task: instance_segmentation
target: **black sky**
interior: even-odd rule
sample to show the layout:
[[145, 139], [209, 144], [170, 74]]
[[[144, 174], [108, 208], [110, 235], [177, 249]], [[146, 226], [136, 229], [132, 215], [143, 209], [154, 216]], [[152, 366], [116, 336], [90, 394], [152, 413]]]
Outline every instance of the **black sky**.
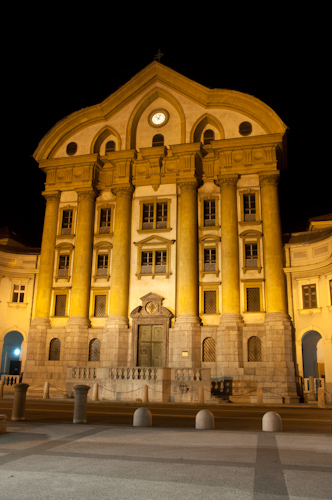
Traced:
[[40, 246], [44, 207], [42, 195], [44, 178], [32, 156], [40, 140], [59, 120], [80, 109], [101, 102], [151, 62], [159, 49], [163, 52], [162, 63], [189, 78], [210, 88], [226, 88], [251, 94], [271, 107], [288, 127], [288, 170], [282, 173], [280, 184], [280, 200], [283, 233], [306, 230], [308, 218], [332, 212], [330, 134], [331, 97], [330, 56], [331, 45], [329, 31], [324, 31], [324, 15], [316, 16], [314, 10], [306, 12], [287, 12], [289, 7], [274, 5], [267, 11], [239, 8], [225, 8], [222, 3], [196, 9], [189, 19], [179, 15], [175, 7], [157, 12], [134, 12], [126, 6], [121, 11], [114, 11], [114, 6], [101, 8], [97, 3], [88, 5], [85, 13], [80, 3], [70, 10], [64, 7], [54, 12], [31, 11], [31, 6], [8, 17], [6, 36], [3, 44], [2, 73], [3, 123], [5, 130], [1, 168], [0, 226], [6, 226], [28, 240], [29, 245]]

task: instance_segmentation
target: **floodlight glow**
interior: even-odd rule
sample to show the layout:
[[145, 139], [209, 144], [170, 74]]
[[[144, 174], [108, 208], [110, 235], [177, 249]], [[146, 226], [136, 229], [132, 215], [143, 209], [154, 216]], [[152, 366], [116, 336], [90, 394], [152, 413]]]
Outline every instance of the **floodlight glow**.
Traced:
[[21, 355], [20, 354], [20, 349], [16, 348], [14, 351], [14, 354], [17, 356]]

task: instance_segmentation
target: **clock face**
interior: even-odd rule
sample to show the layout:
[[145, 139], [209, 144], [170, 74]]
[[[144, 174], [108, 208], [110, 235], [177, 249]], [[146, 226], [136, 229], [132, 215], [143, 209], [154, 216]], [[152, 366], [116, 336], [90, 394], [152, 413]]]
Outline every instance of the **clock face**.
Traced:
[[160, 125], [164, 123], [166, 119], [166, 117], [165, 113], [161, 112], [157, 112], [153, 114], [151, 118], [152, 123], [156, 125]]

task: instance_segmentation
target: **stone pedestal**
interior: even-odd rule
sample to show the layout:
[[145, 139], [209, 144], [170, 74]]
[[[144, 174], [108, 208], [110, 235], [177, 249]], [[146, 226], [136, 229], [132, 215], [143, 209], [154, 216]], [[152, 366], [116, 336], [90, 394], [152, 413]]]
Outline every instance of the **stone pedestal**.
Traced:
[[83, 424], [87, 422], [87, 394], [91, 386], [83, 385], [74, 385], [75, 397], [74, 409], [73, 422], [75, 424]]
[[188, 368], [191, 367], [201, 367], [201, 327], [199, 318], [193, 315], [182, 315], [177, 317], [174, 326], [170, 331], [172, 350], [170, 357], [170, 367], [176, 367], [180, 366]]
[[129, 334], [128, 320], [127, 317], [119, 316], [112, 316], [108, 318], [104, 327], [102, 348], [101, 349], [101, 362], [102, 366], [128, 366], [128, 360]]
[[12, 413], [11, 420], [16, 421], [21, 421], [25, 420], [25, 413], [26, 393], [29, 386], [29, 385], [25, 383], [21, 383], [15, 385], [14, 399]]
[[244, 325], [241, 316], [234, 314], [226, 314], [221, 317], [217, 330], [217, 349], [216, 353], [217, 365], [217, 376], [231, 378], [238, 376], [242, 376], [244, 374], [243, 363], [243, 327]]

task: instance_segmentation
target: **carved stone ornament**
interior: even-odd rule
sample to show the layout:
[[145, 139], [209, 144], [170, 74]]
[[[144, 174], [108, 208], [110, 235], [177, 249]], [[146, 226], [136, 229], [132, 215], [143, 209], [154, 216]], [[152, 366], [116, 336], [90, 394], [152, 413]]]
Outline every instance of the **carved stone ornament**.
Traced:
[[111, 190], [113, 194], [117, 197], [124, 196], [129, 197], [131, 198], [134, 191], [134, 190], [133, 186], [129, 185], [131, 186], [123, 186], [113, 187]]

